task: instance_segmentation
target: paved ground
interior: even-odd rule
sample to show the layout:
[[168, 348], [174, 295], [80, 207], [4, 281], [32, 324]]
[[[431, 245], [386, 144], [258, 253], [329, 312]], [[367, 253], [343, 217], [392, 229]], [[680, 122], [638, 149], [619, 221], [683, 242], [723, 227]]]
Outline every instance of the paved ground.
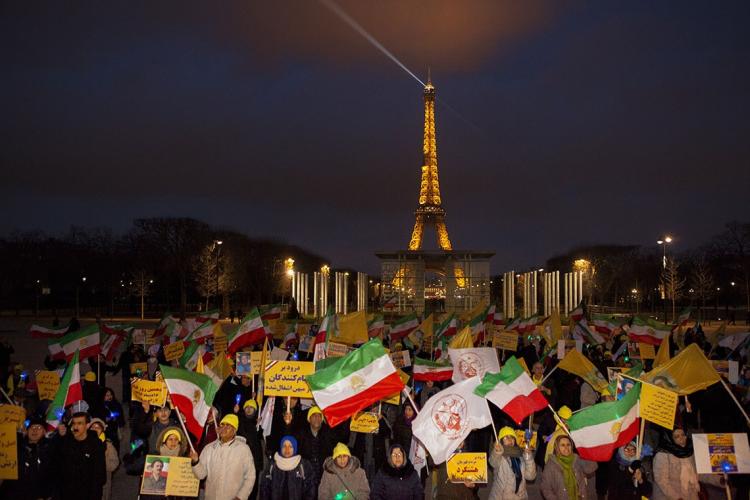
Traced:
[[[16, 351], [13, 356], [13, 360], [20, 362], [28, 369], [34, 370], [43, 368], [43, 361], [47, 351], [46, 340], [31, 339], [28, 333], [28, 328], [33, 322], [45, 325], [51, 324], [51, 318], [38, 319], [28, 318], [0, 317], [0, 337], [8, 340]], [[121, 467], [113, 474], [113, 500], [130, 500], [138, 497], [140, 478], [126, 475]], [[121, 380], [119, 375], [109, 377], [108, 385], [113, 388], [119, 400], [121, 400]], [[542, 498], [538, 488], [539, 478], [533, 483], [527, 483], [529, 498], [533, 500]], [[482, 500], [488, 499], [489, 493], [489, 487], [479, 488], [479, 495]], [[710, 498], [724, 498], [723, 492], [719, 490], [710, 490]], [[125, 428], [122, 442], [124, 451], [129, 438], [129, 429]], [[141, 323], [127, 318], [117, 318], [119, 320], [137, 324]], [[154, 322], [143, 322], [143, 326], [153, 328]], [[746, 331], [747, 327], [739, 326], [735, 331]], [[85, 325], [93, 321], [84, 319], [81, 324]], [[492, 479], [492, 473], [490, 469], [490, 482]], [[734, 327], [730, 327], [729, 331], [734, 331]]]

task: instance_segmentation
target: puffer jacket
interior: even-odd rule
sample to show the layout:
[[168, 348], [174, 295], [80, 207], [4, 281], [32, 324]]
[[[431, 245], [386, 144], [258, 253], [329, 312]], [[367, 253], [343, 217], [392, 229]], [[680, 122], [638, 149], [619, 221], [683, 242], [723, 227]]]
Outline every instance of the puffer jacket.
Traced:
[[489, 458], [489, 462], [494, 470], [494, 477], [491, 489], [489, 495], [489, 499], [494, 500], [516, 500], [528, 498], [526, 487], [526, 481], [533, 481], [536, 477], [536, 465], [533, 458], [533, 454], [528, 454], [522, 453], [521, 458], [521, 474], [523, 479], [520, 483], [516, 492], [516, 480], [509, 457], [504, 456], [501, 444], [499, 452], [493, 445]]
[[312, 500], [317, 493], [313, 483], [311, 464], [299, 455], [287, 458], [282, 458], [277, 451], [262, 475], [258, 498], [262, 500]]
[[[555, 455], [552, 455], [543, 470], [540, 488], [543, 495], [546, 500], [568, 500], [569, 496], [564, 483], [563, 470]], [[586, 476], [595, 472], [597, 468], [597, 463], [582, 459], [576, 456], [573, 466], [578, 484], [579, 498], [587, 498], [587, 481]]]
[[244, 500], [248, 498], [255, 482], [256, 473], [251, 452], [244, 439], [240, 436], [235, 436], [234, 440], [225, 444], [218, 440], [212, 442], [204, 447], [200, 454], [199, 460], [192, 468], [194, 475], [199, 479], [206, 478], [205, 489], [205, 500], [231, 500], [237, 498]]
[[386, 462], [377, 473], [372, 483], [370, 499], [374, 500], [423, 500], [424, 496], [424, 491], [418, 474], [411, 463], [407, 461], [405, 465], [399, 468], [395, 468]]
[[[318, 491], [318, 500], [346, 499], [361, 500], [368, 500], [370, 495], [370, 490], [367, 478], [365, 473], [356, 457], [350, 457], [348, 465], [343, 469], [337, 466], [333, 458], [327, 458], [323, 466], [323, 474]], [[342, 493], [343, 497], [337, 497], [337, 493]]]
[[[700, 487], [698, 480], [694, 457], [679, 458], [670, 453], [661, 451], [656, 453], [653, 462], [653, 474], [654, 478], [653, 495], [653, 500], [665, 500], [681, 498], [684, 500], [698, 500]], [[685, 481], [681, 474], [682, 467], [686, 467], [686, 473], [689, 477], [689, 481]]]

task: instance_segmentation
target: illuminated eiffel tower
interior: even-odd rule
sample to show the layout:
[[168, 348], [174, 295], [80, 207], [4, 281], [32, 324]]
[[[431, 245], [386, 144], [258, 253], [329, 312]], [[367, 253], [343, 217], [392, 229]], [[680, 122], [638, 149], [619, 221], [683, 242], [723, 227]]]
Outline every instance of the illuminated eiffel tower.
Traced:
[[435, 127], [435, 101], [436, 93], [428, 72], [428, 81], [424, 88], [424, 122], [423, 145], [423, 164], [421, 168], [421, 179], [419, 199], [419, 205], [415, 213], [416, 218], [408, 250], [416, 251], [421, 249], [425, 225], [432, 225], [436, 232], [439, 246], [442, 251], [451, 251], [452, 247], [445, 222], [445, 211], [442, 206], [439, 185], [437, 159]]

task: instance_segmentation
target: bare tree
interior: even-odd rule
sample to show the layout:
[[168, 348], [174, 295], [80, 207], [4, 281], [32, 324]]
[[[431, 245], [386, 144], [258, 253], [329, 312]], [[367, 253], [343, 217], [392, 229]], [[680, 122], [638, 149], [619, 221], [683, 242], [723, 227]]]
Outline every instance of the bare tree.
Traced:
[[144, 318], [145, 312], [145, 297], [150, 294], [150, 286], [154, 281], [150, 274], [144, 269], [138, 269], [132, 273], [133, 279], [129, 282], [131, 294], [140, 298], [140, 315], [142, 321]]
[[679, 275], [679, 267], [673, 257], [667, 257], [666, 267], [662, 271], [661, 277], [662, 285], [664, 288], [666, 298], [672, 302], [672, 321], [676, 321], [676, 300], [682, 297], [687, 279]]
[[703, 322], [703, 311], [706, 306], [706, 301], [711, 298], [714, 288], [714, 279], [710, 268], [704, 256], [701, 256], [696, 262], [691, 274], [690, 286], [700, 302], [699, 315], [699, 321]]
[[208, 310], [211, 297], [217, 293], [217, 262], [213, 245], [206, 245], [200, 252], [195, 260], [193, 266], [193, 273], [196, 284], [196, 288], [199, 294], [206, 299], [206, 310]]

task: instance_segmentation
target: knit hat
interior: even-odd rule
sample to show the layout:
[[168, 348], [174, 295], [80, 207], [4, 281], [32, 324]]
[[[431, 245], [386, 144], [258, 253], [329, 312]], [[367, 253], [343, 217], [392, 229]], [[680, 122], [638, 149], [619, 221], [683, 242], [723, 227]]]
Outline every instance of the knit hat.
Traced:
[[570, 408], [564, 405], [558, 409], [558, 416], [566, 420], [572, 417], [572, 412]]
[[253, 407], [257, 412], [258, 407], [257, 402], [253, 399], [248, 399], [243, 405], [243, 410], [248, 407]]
[[90, 371], [86, 373], [84, 377], [84, 380], [90, 382], [94, 382], [97, 380], [96, 375], [93, 371]]
[[40, 417], [38, 416], [33, 416], [28, 419], [26, 428], [28, 429], [29, 428], [33, 425], [39, 425], [46, 429], [46, 421]]
[[322, 411], [320, 409], [317, 405], [314, 405], [308, 410], [307, 419], [308, 422], [310, 422], [312, 416], [316, 414], [320, 414], [323, 415]]
[[504, 437], [508, 436], [516, 438], [515, 437], [515, 432], [511, 427], [507, 426], [506, 426], [502, 428], [501, 429], [498, 434], [498, 440], [502, 440]]
[[282, 454], [284, 442], [288, 441], [291, 443], [293, 450], [293, 455], [297, 455], [298, 451], [298, 445], [297, 441], [294, 437], [290, 435], [286, 435], [281, 438], [280, 443], [279, 449], [279, 453]]
[[221, 419], [220, 425], [222, 425], [227, 424], [231, 426], [236, 430], [238, 430], [239, 423], [237, 415], [233, 414], [229, 414], [225, 416]]
[[165, 443], [170, 436], [176, 436], [178, 440], [178, 442], [182, 442], [182, 437], [180, 433], [180, 432], [175, 429], [170, 429], [164, 433], [162, 440], [162, 443]]
[[340, 456], [351, 456], [351, 453], [348, 447], [344, 444], [340, 442], [335, 446], [335, 447], [332, 454], [332, 457], [334, 460]]
[[106, 424], [102, 419], [98, 418], [92, 418], [90, 422], [90, 426], [96, 423], [97, 424], [99, 424], [102, 428], [104, 430], [108, 429]]

